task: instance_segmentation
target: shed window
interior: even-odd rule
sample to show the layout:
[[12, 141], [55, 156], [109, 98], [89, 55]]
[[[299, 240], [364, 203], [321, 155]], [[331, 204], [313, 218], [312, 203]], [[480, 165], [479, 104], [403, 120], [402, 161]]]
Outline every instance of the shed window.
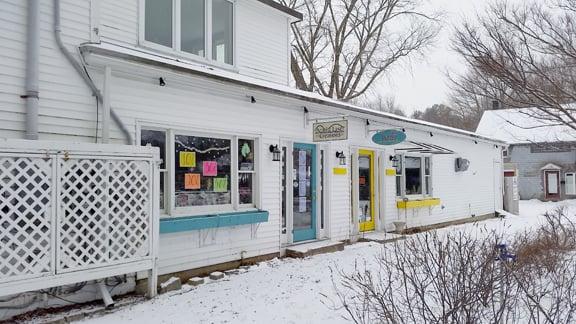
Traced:
[[566, 173], [565, 176], [565, 194], [568, 195], [576, 195], [576, 174], [574, 173]]
[[234, 65], [234, 2], [230, 0], [140, 0], [143, 8], [141, 35], [141, 40], [144, 45], [161, 50], [174, 50], [184, 56], [188, 56], [210, 62], [227, 65]]

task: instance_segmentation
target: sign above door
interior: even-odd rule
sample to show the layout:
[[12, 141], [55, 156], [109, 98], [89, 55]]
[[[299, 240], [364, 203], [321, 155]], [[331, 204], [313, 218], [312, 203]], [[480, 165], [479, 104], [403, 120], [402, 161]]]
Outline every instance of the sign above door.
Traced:
[[313, 141], [316, 142], [332, 141], [341, 140], [348, 140], [348, 120], [341, 120], [339, 121], [317, 122], [313, 124]]
[[393, 145], [401, 143], [406, 140], [406, 134], [401, 131], [393, 129], [386, 129], [388, 130], [377, 131], [372, 137], [372, 141], [377, 144], [382, 145]]

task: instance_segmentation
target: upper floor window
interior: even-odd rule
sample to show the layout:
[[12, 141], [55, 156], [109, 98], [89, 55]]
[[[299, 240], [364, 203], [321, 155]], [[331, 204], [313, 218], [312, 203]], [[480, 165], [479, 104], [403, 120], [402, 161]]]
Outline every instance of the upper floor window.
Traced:
[[142, 40], [145, 45], [160, 49], [171, 49], [182, 54], [191, 54], [211, 62], [229, 65], [234, 65], [234, 2], [230, 0], [143, 0], [143, 34]]

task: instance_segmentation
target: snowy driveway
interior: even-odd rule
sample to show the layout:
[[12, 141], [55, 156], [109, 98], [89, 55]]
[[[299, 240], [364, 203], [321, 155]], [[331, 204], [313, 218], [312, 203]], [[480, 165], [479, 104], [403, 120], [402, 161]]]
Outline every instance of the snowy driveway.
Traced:
[[[102, 317], [90, 319], [86, 323], [270, 323], [274, 324], [287, 323], [348, 323], [342, 316], [344, 311], [336, 311], [329, 307], [330, 299], [335, 299], [329, 268], [336, 266], [346, 271], [353, 271], [355, 262], [367, 263], [368, 267], [377, 265], [374, 260], [385, 246], [375, 243], [360, 243], [345, 247], [345, 251], [315, 256], [305, 259], [287, 259], [264, 262], [251, 268], [248, 272], [230, 276], [218, 281], [208, 283], [195, 288], [187, 287], [174, 294], [163, 295], [153, 300], [128, 307]], [[521, 217], [508, 217], [504, 220], [494, 219], [475, 224], [468, 224], [446, 228], [439, 231], [471, 231], [480, 235], [492, 230], [500, 232], [512, 233], [537, 224], [542, 220], [541, 214], [562, 205], [568, 205], [572, 216], [576, 210], [576, 201], [557, 203], [544, 203], [537, 201], [526, 201], [521, 203]]]

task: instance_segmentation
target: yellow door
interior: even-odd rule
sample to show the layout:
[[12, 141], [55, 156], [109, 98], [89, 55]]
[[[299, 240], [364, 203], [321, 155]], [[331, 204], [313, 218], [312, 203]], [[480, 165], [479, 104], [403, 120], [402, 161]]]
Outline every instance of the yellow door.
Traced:
[[374, 151], [368, 150], [359, 150], [358, 159], [358, 180], [357, 187], [358, 185], [359, 202], [358, 207], [359, 229], [361, 232], [375, 230], [375, 198]]

